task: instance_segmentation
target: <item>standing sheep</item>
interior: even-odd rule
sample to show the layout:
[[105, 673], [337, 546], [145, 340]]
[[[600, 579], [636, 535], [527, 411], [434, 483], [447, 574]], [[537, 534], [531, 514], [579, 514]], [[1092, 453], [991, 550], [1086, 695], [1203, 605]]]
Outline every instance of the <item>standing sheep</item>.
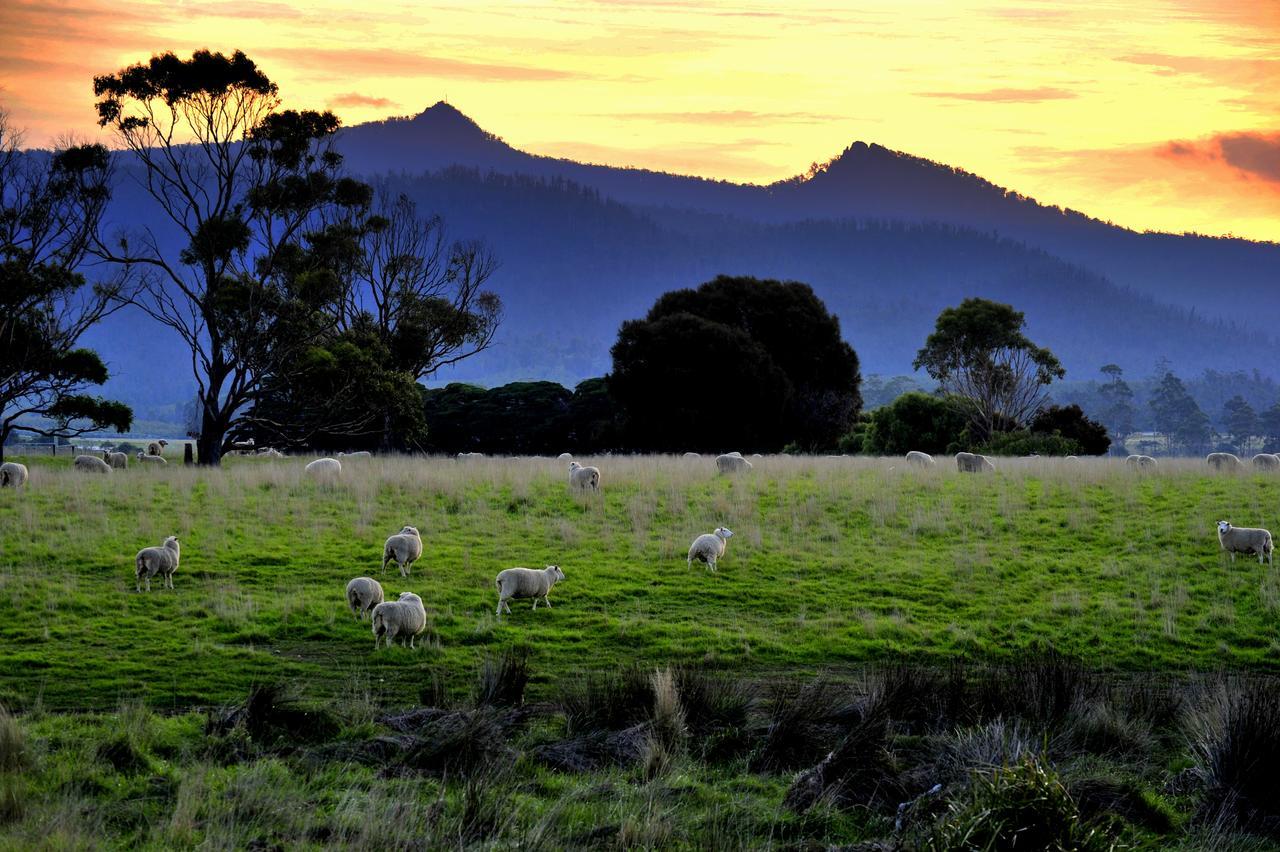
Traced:
[[966, 452], [958, 452], [955, 457], [958, 472], [974, 473], [991, 472], [995, 469], [990, 459], [984, 455]]
[[911, 451], [907, 453], [905, 458], [908, 465], [921, 468], [930, 468], [936, 465], [934, 458], [929, 454], [919, 451]]
[[689, 548], [687, 562], [689, 569], [695, 559], [706, 563], [710, 571], [717, 572], [717, 560], [723, 556], [725, 552], [728, 538], [734, 533], [726, 527], [721, 526], [716, 528], [713, 533], [700, 535], [694, 540]]
[[172, 589], [173, 585], [172, 577], [179, 565], [180, 552], [179, 539], [175, 536], [171, 536], [166, 539], [161, 547], [149, 547], [139, 551], [135, 559], [135, 570], [136, 588], [138, 592], [142, 592], [142, 584], [145, 580], [146, 591], [151, 591], [150, 579], [158, 575], [163, 579], [162, 587]]
[[126, 453], [103, 450], [102, 457], [107, 464], [114, 469], [127, 469], [128, 463], [128, 457]]
[[1251, 460], [1255, 470], [1264, 471], [1272, 471], [1280, 469], [1280, 455], [1269, 453], [1260, 453], [1253, 456]]
[[165, 448], [170, 443], [166, 440], [163, 439], [151, 442], [147, 445], [146, 452], [147, 455], [156, 456], [162, 456]]
[[560, 454], [557, 458], [558, 461], [564, 462], [568, 461], [572, 461], [573, 458], [571, 454], [566, 452]]
[[17, 488], [23, 486], [28, 480], [29, 475], [26, 466], [20, 463], [12, 462], [8, 462], [0, 465], [0, 487], [8, 487]]
[[1138, 469], [1156, 468], [1157, 464], [1157, 460], [1151, 456], [1134, 454], [1126, 457], [1124, 462], [1127, 467]]
[[718, 473], [723, 474], [729, 474], [751, 470], [753, 465], [739, 454], [735, 453], [719, 455], [716, 459], [716, 465]]
[[690, 459], [694, 459], [701, 458], [701, 454], [694, 452], [691, 451], [683, 453], [683, 458]]
[[397, 563], [402, 577], [407, 577], [414, 562], [422, 556], [423, 547], [419, 531], [413, 526], [404, 526], [400, 532], [389, 537], [384, 544], [384, 560], [382, 567], [384, 573], [388, 564], [393, 561]]
[[358, 577], [349, 581], [345, 591], [348, 605], [358, 620], [363, 620], [364, 616], [384, 601], [384, 592], [380, 583], [372, 578], [366, 577]]
[[1229, 553], [1234, 564], [1235, 553], [1257, 553], [1260, 565], [1265, 561], [1272, 564], [1273, 544], [1271, 533], [1267, 530], [1258, 528], [1235, 528], [1228, 522], [1223, 520], [1218, 522], [1218, 536], [1221, 549]]
[[505, 569], [496, 576], [495, 582], [498, 593], [498, 602], [496, 614], [500, 616], [504, 609], [510, 615], [509, 599], [534, 599], [533, 607], [535, 611], [540, 598], [550, 609], [549, 592], [554, 585], [565, 578], [563, 571], [557, 565], [548, 565], [544, 570], [537, 570], [520, 567]]
[[409, 637], [409, 648], [415, 648], [414, 638], [425, 629], [426, 621], [425, 607], [420, 597], [412, 592], [402, 592], [397, 601], [384, 602], [376, 605], [372, 612], [372, 631], [375, 638], [375, 650], [379, 647], [379, 639], [385, 639], [386, 647], [390, 648], [396, 636], [405, 635]]
[[1244, 468], [1240, 459], [1235, 455], [1231, 453], [1219, 452], [1216, 452], [1206, 455], [1206, 462], [1210, 468], [1220, 472], [1242, 472]]
[[82, 472], [101, 474], [110, 474], [112, 471], [111, 467], [103, 460], [94, 456], [80, 455], [74, 459], [74, 468]]
[[476, 452], [459, 452], [456, 456], [456, 460], [461, 461], [468, 461], [485, 458], [484, 453]]
[[372, 458], [372, 453], [368, 451], [359, 451], [348, 453], [339, 451], [338, 458]]
[[600, 488], [600, 471], [596, 466], [585, 467], [574, 461], [569, 464], [569, 482], [571, 487], [576, 490], [590, 490], [598, 492]]
[[335, 479], [341, 475], [342, 467], [341, 463], [337, 459], [331, 458], [320, 458], [309, 463], [305, 466], [304, 471], [307, 475], [320, 479]]

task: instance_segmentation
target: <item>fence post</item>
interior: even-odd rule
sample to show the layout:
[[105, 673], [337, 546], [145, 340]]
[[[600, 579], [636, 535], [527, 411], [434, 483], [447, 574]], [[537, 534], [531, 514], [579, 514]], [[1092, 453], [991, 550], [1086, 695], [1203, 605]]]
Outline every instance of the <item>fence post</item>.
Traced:
[[194, 465], [194, 456], [192, 443], [188, 442], [184, 444], [184, 465], [189, 466]]

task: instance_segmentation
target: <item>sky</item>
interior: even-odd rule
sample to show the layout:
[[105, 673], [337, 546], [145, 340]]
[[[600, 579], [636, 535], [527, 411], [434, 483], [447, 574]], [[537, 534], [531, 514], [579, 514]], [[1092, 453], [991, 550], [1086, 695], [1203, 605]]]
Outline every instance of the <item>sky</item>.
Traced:
[[195, 49], [244, 50], [279, 85], [286, 107], [333, 109], [346, 124], [420, 112], [443, 98], [515, 147], [535, 153], [763, 184], [801, 173], [861, 139], [962, 168], [1045, 203], [1068, 207], [1139, 230], [1189, 231], [1280, 241], [1280, 0], [953, 0], [726, 2], [671, 0], [536, 0], [502, 3], [309, 2], [150, 0], [0, 0], [0, 105], [34, 148], [65, 139], [111, 141], [95, 125], [91, 79], [168, 50], [187, 55]]

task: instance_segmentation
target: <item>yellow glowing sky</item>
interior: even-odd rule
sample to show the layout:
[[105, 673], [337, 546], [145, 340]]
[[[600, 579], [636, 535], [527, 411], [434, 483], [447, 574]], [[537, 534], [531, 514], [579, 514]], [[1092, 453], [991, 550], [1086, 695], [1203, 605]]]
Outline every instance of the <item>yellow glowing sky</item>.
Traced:
[[0, 103], [35, 146], [69, 134], [95, 139], [90, 79], [164, 50], [243, 49], [279, 84], [288, 106], [333, 108], [348, 123], [418, 112], [444, 97], [483, 126], [524, 151], [759, 183], [790, 176], [862, 139], [964, 168], [1020, 192], [1132, 227], [1280, 239], [1280, 0], [1082, 0], [836, 3], [829, 0], [741, 3], [634, 0], [422, 3], [386, 2], [154, 2], [150, 0], [0, 0]]

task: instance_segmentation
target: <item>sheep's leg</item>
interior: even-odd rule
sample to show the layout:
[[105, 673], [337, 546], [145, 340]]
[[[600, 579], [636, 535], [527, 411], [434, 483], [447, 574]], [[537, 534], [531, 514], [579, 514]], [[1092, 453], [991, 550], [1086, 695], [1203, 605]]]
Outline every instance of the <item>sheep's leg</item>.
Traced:
[[538, 602], [538, 598], [536, 596], [533, 601], [533, 609], [536, 610]]
[[1233, 565], [1235, 561], [1235, 555], [1236, 557], [1235, 551], [1231, 551], [1230, 554], [1230, 560]]
[[415, 643], [416, 634], [411, 634], [410, 639], [409, 646], [412, 650], [416, 648]]
[[551, 608], [551, 605], [549, 601], [549, 597], [545, 595], [543, 599], [545, 604], [547, 608]]

